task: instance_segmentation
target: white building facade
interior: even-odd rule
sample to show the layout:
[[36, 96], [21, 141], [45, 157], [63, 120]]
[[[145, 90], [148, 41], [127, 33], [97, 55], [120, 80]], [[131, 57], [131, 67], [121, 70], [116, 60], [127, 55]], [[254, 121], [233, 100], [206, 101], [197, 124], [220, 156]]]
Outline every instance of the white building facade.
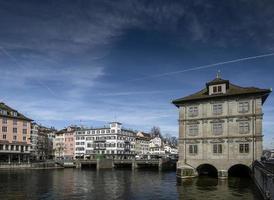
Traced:
[[136, 153], [135, 151], [136, 133], [133, 131], [122, 128], [122, 124], [118, 122], [111, 122], [109, 128], [103, 127], [105, 128], [95, 128], [78, 130], [76, 133], [75, 146], [75, 158], [88, 159], [94, 159], [100, 157], [120, 159], [130, 159], [134, 158]]

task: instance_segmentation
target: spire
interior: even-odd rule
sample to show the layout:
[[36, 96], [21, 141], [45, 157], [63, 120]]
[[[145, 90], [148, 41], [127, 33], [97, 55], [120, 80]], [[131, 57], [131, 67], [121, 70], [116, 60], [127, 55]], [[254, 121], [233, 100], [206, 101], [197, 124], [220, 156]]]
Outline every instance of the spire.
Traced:
[[220, 79], [221, 77], [221, 73], [220, 75], [221, 71], [219, 70], [218, 69], [216, 76], [217, 79]]

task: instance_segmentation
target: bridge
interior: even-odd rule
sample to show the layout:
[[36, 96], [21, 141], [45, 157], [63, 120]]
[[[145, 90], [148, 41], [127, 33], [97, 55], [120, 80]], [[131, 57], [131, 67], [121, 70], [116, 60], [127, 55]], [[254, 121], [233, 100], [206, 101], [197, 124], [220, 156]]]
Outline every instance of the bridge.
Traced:
[[152, 168], [161, 170], [170, 169], [176, 169], [176, 160], [166, 159], [142, 159], [138, 160], [134, 159], [92, 159], [88, 160], [78, 160], [74, 161], [74, 164], [76, 168], [92, 168], [101, 169], [122, 168], [130, 168], [134, 169], [139, 168], [145, 168], [150, 169]]

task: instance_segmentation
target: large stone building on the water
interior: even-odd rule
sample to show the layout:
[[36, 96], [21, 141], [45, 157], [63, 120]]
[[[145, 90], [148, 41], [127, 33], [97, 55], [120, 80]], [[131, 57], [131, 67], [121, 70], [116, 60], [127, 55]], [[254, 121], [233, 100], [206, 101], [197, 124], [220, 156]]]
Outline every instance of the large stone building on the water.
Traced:
[[19, 163], [24, 162], [29, 162], [30, 150], [31, 145], [30, 141], [31, 119], [28, 118], [14, 109], [1, 102], [0, 103], [0, 158], [0, 162], [9, 162], [7, 163], [15, 162]]
[[177, 164], [177, 175], [180, 177], [196, 176], [197, 174], [208, 173], [212, 173], [220, 177], [225, 177], [231, 173], [237, 168], [246, 168], [250, 167], [253, 161], [260, 158], [262, 151], [262, 125], [263, 115], [262, 106], [270, 93], [271, 89], [261, 89], [254, 87], [243, 87], [232, 84], [230, 81], [221, 79], [217, 74], [217, 78], [207, 83], [205, 88], [198, 92], [188, 96], [171, 101], [179, 108], [179, 160]]

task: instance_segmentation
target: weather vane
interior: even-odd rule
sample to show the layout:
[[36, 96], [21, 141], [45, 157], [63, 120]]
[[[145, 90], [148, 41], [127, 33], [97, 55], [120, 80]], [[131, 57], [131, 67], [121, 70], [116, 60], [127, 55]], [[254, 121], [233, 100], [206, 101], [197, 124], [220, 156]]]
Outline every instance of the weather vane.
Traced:
[[220, 68], [217, 72], [216, 78], [219, 78], [217, 79], [221, 78], [221, 71]]

